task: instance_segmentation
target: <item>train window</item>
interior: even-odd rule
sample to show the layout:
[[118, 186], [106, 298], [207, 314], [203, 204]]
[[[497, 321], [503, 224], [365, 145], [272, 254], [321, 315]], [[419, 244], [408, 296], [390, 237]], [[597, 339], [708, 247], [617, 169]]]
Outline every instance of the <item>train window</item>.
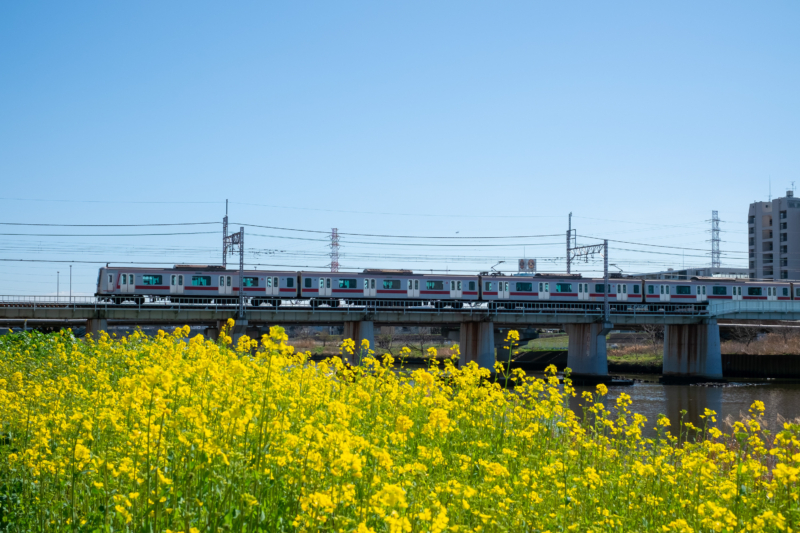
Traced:
[[399, 280], [383, 280], [383, 288], [386, 289], [401, 289], [401, 281]]
[[[550, 292], [549, 283], [545, 283], [544, 286], [545, 284], [544, 290], [546, 293]], [[507, 286], [508, 284], [506, 282], [506, 289], [507, 291]]]
[[231, 286], [232, 276], [227, 276], [227, 286], [229, 287]]
[[307, 288], [311, 288], [312, 286], [312, 282], [311, 278], [304, 278], [304, 287]]
[[408, 290], [413, 290], [413, 280], [408, 280], [407, 287]]
[[457, 281], [457, 290], [460, 291], [462, 290], [462, 281]]
[[524, 283], [517, 282], [516, 285], [516, 291], [519, 292], [532, 292], [533, 290], [533, 285], [532, 283], [528, 283], [522, 282]]
[[127, 285], [127, 275], [125, 274], [121, 274], [121, 284], [125, 285], [126, 283]]
[[664, 289], [664, 285], [660, 285], [661, 290], [661, 294], [664, 294], [665, 293]]
[[572, 285], [568, 283], [556, 283], [556, 292], [559, 293], [571, 293], [572, 291]]
[[706, 293], [706, 286], [702, 286], [702, 292], [704, 296]]
[[[267, 288], [271, 288], [272, 286], [272, 279], [271, 277], [267, 277], [266, 280], [266, 286]], [[306, 281], [306, 287], [310, 287], [311, 285], [311, 280], [307, 278]]]
[[596, 284], [595, 287], [595, 292], [598, 293], [604, 293], [604, 285], [602, 284]]
[[653, 285], [648, 285], [648, 294], [655, 294], [655, 286]]
[[257, 277], [244, 277], [243, 280], [243, 285], [246, 287], [257, 287], [258, 285], [258, 281], [259, 281]]
[[225, 286], [224, 277], [225, 276], [219, 276], [219, 285], [220, 287], [224, 287]]
[[748, 289], [747, 294], [751, 296], [761, 296], [762, 294], [762, 288], [760, 287], [748, 287]]
[[211, 286], [211, 276], [192, 276], [191, 281], [191, 286]]
[[782, 291], [782, 295], [784, 296], [788, 296], [789, 294], [789, 289], [787, 288], [783, 288]]
[[[293, 285], [294, 279], [290, 277], [291, 278], [286, 278], [286, 287], [291, 288], [293, 288]], [[277, 283], [276, 286], [277, 288]]]
[[538, 286], [538, 290], [539, 292], [543, 292], [543, 283], [539, 283]]
[[473, 291], [475, 291], [476, 286], [476, 282], [472, 281], [468, 282], [468, 290]]
[[419, 290], [419, 280], [414, 280], [415, 288], [414, 286], [415, 290]]
[[[364, 281], [364, 289], [369, 289], [369, 279], [365, 278]], [[322, 285], [321, 286], [322, 288]]]
[[178, 284], [179, 286], [183, 286], [184, 284], [184, 277], [183, 275], [179, 275], [178, 278]]
[[623, 294], [627, 294], [627, 285], [622, 285], [622, 290]]
[[[331, 280], [330, 278], [326, 278], [326, 288], [330, 289], [331, 287]], [[374, 279], [373, 281], [373, 287], [374, 285]]]
[[639, 294], [640, 286], [638, 285], [634, 285], [633, 288], [633, 293], [635, 294]]
[[110, 274], [108, 276], [108, 282], [109, 284], [113, 283], [113, 276], [114, 275]]
[[443, 281], [427, 281], [426, 284], [426, 289], [429, 290], [444, 290], [444, 288]]
[[712, 287], [712, 294], [715, 295], [726, 295], [727, 293], [727, 287], [723, 287], [715, 286], [716, 287]]
[[[325, 289], [324, 278], [319, 277], [319, 288], [321, 289]], [[368, 280], [365, 279], [365, 288], [368, 288]]]
[[357, 279], [338, 279], [338, 287], [341, 289], [357, 289], [358, 285]]
[[161, 285], [163, 278], [161, 275], [142, 275], [142, 281], [143, 285]]
[[670, 293], [670, 286], [668, 285], [666, 285], [666, 294], [669, 295]]
[[580, 283], [578, 285], [578, 291], [579, 293], [583, 293], [583, 285], [584, 284]]
[[171, 285], [174, 286], [176, 285], [176, 277], [177, 276], [173, 275], [171, 277]]
[[375, 279], [371, 279], [371, 289], [375, 289], [376, 287]]
[[796, 288], [795, 291], [795, 295], [796, 297], [800, 297], [800, 288]]
[[676, 294], [685, 295], [689, 295], [692, 293], [691, 288], [691, 286], [677, 286], [676, 289]]
[[488, 282], [488, 281], [484, 283], [484, 291], [490, 291], [491, 289], [491, 282]]

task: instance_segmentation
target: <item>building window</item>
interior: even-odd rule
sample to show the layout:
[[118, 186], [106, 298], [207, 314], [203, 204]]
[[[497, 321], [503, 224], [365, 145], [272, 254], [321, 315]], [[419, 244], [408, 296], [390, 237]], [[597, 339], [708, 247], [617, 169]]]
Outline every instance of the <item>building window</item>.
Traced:
[[755, 275], [754, 273], [750, 273], [748, 277], [751, 279], [755, 279]]
[[780, 229], [782, 230], [787, 229], [788, 225], [786, 222], [782, 222], [780, 225]]
[[780, 241], [782, 242], [786, 242], [788, 239], [788, 234], [786, 233], [781, 233], [780, 236]]
[[748, 219], [748, 223], [750, 224], [754, 224], [755, 222], [755, 216], [749, 216]]
[[763, 270], [763, 274], [766, 278], [766, 276], [772, 277], [773, 275], [773, 268], [771, 267], [765, 267]]
[[754, 238], [752, 237], [750, 238], [749, 239], [749, 245], [754, 245]]
[[780, 219], [786, 219], [787, 217], [787, 212], [785, 211], [781, 211], [780, 214]]
[[763, 251], [772, 251], [773, 249], [773, 243], [771, 242], [764, 242], [766, 243], [762, 243]]
[[773, 238], [773, 234], [772, 230], [763, 230], [762, 234], [762, 238], [765, 239], [769, 239]]
[[142, 275], [142, 281], [143, 285], [161, 285], [163, 279], [161, 275]]
[[[788, 279], [788, 271], [782, 270], [780, 274], [780, 278], [783, 279]], [[786, 287], [782, 290], [787, 291]]]
[[749, 230], [749, 234], [754, 234], [755, 229], [754, 227], [750, 227]]
[[781, 246], [780, 247], [780, 252], [783, 253], [787, 253], [788, 249], [788, 245], [783, 245]]
[[755, 269], [755, 262], [751, 261], [749, 264], [749, 268], [751, 269]]
[[763, 262], [766, 264], [770, 264], [773, 263], [773, 255], [771, 254], [764, 254], [763, 258]]
[[781, 258], [780, 261], [780, 266], [788, 266], [788, 258]]

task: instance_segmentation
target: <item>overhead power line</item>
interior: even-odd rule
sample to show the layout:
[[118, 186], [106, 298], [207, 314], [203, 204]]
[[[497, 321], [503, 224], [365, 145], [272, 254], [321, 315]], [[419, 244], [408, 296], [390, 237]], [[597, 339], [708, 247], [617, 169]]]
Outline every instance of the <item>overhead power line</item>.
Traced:
[[57, 224], [35, 223], [0, 222], [0, 225], [11, 226], [35, 226], [58, 227], [146, 227], [169, 226], [183, 226], [202, 225], [221, 224], [221, 222], [202, 222], [180, 223], [164, 223], [142, 224]]
[[46, 237], [129, 237], [152, 236], [165, 236], [188, 235], [216, 234], [219, 232], [178, 232], [176, 233], [152, 233], [130, 234], [44, 234], [22, 233], [0, 233], [0, 236], [13, 236]]
[[[681, 250], [698, 251], [709, 252], [705, 249], [689, 248], [676, 246], [660, 245], [634, 242], [608, 239], [610, 243], [611, 242], [615, 242], [625, 244], [644, 246], [663, 248], [677, 249]], [[721, 253], [732, 253], [743, 254], [748, 252], [738, 251], [721, 251]], [[579, 235], [580, 237], [593, 239], [600, 240], [598, 237], [582, 235]]]

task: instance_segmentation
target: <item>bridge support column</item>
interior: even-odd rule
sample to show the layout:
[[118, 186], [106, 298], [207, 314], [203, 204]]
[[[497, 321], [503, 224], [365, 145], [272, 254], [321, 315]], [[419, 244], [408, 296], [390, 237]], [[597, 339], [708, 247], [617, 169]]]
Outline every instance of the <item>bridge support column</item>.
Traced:
[[93, 339], [97, 339], [101, 331], [107, 331], [108, 327], [107, 319], [98, 318], [96, 319], [88, 319], [86, 322], [86, 333], [91, 335]]
[[662, 382], [684, 382], [718, 380], [722, 379], [721, 349], [720, 344], [719, 327], [716, 320], [712, 319], [706, 323], [698, 324], [679, 324], [665, 325], [664, 338], [663, 367]]
[[567, 365], [571, 370], [575, 382], [583, 381], [600, 382], [609, 381], [606, 345], [606, 334], [611, 330], [612, 324], [590, 323], [584, 324], [565, 324], [564, 328], [568, 336], [568, 361]]
[[204, 330], [204, 336], [205, 340], [217, 341], [219, 337], [219, 332], [220, 332], [219, 328], [209, 327]]
[[348, 362], [351, 364], [357, 364], [359, 355], [361, 351], [361, 343], [363, 339], [369, 340], [370, 349], [375, 350], [374, 329], [374, 325], [372, 321], [349, 321], [344, 323], [344, 330], [343, 339], [352, 339], [355, 343], [355, 352], [353, 356], [350, 356]]
[[479, 367], [488, 369], [493, 372], [494, 370], [495, 357], [494, 324], [490, 322], [462, 322], [460, 329], [460, 356], [459, 365], [463, 368], [470, 362], [475, 362]]

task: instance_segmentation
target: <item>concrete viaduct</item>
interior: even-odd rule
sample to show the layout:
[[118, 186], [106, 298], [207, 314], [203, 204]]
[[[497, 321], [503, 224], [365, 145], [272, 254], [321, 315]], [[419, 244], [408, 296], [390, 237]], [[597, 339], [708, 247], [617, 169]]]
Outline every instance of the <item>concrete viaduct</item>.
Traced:
[[[355, 307], [313, 309], [306, 305], [248, 308], [246, 326], [240, 320], [234, 334], [258, 337], [263, 328], [273, 325], [345, 325], [345, 336], [358, 342], [366, 338], [374, 345], [374, 325], [415, 326], [443, 326], [459, 332], [462, 365], [474, 361], [482, 367], [492, 368], [495, 360], [495, 330], [499, 328], [524, 329], [532, 327], [563, 327], [569, 336], [568, 364], [575, 376], [602, 382], [608, 375], [605, 335], [613, 328], [651, 324], [665, 325], [663, 374], [666, 379], [713, 380], [722, 378], [719, 321], [764, 323], [769, 321], [800, 320], [800, 301], [725, 301], [706, 304], [664, 305], [654, 309], [639, 305], [612, 306], [609, 322], [604, 322], [601, 308], [595, 304], [540, 304], [530, 309], [492, 311], [482, 306], [459, 309]], [[85, 321], [87, 332], [95, 334], [111, 325], [165, 325], [206, 324], [206, 336], [216, 337], [220, 323], [237, 316], [233, 306], [185, 305], [82, 303], [67, 304], [17, 300], [13, 302], [0, 302], [0, 324], [18, 326], [23, 319], [32, 325], [42, 321], [57, 322]]]

